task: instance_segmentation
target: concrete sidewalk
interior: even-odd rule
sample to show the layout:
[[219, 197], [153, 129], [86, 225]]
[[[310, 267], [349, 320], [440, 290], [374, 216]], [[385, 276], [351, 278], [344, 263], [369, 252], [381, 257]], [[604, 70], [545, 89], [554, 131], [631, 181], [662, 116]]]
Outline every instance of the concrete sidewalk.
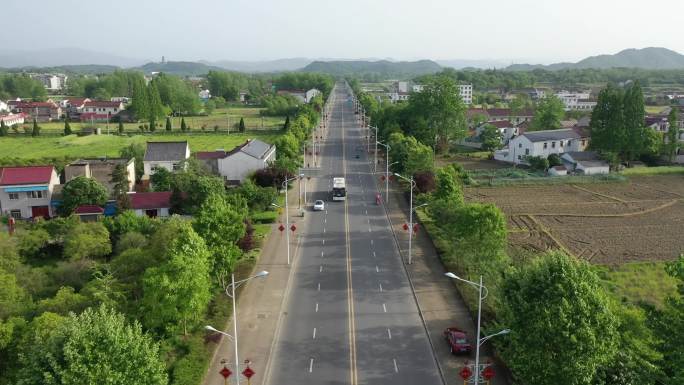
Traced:
[[[442, 332], [448, 327], [456, 326], [466, 331], [473, 342], [476, 330], [476, 312], [472, 318], [452, 279], [443, 276], [446, 272], [433, 245], [422, 226], [412, 238], [412, 265], [406, 265], [424, 321], [427, 327], [443, 377], [448, 385], [462, 385], [463, 381], [458, 374], [466, 360], [473, 364], [475, 359], [474, 351], [470, 356], [455, 356], [451, 354]], [[408, 232], [403, 229], [403, 225], [409, 222], [409, 205], [401, 191], [396, 188], [396, 183], [390, 183], [390, 199], [386, 209], [401, 251], [404, 262], [408, 263]], [[495, 365], [496, 377], [491, 381], [491, 385], [509, 385], [501, 367]], [[493, 361], [491, 348], [486, 345], [480, 354], [481, 362]], [[378, 180], [378, 187], [384, 199], [385, 183]]]
[[[244, 361], [250, 360], [250, 367], [256, 373], [251, 379], [251, 385], [263, 384], [266, 369], [277, 331], [291, 272], [298, 252], [300, 235], [306, 231], [306, 221], [298, 215], [298, 203], [299, 195], [294, 187], [289, 195], [290, 217], [290, 224], [296, 224], [297, 228], [294, 234], [290, 232], [291, 252], [291, 265], [287, 265], [286, 240], [285, 230], [281, 233], [278, 228], [281, 222], [273, 224], [270, 232], [263, 245], [259, 259], [252, 272], [265, 270], [269, 272], [267, 278], [249, 280], [240, 291], [237, 304], [239, 353], [240, 369], [235, 371], [234, 342], [225, 336], [220, 340], [203, 381], [203, 385], [224, 385], [224, 378], [218, 373], [223, 367], [222, 360], [226, 360], [226, 365], [233, 373], [230, 377], [228, 383], [235, 384], [235, 376], [239, 374], [241, 383], [247, 383], [246, 378], [240, 374], [245, 368]], [[233, 335], [233, 321], [232, 316], [225, 325], [219, 325], [229, 334]], [[279, 220], [285, 225], [284, 213]]]

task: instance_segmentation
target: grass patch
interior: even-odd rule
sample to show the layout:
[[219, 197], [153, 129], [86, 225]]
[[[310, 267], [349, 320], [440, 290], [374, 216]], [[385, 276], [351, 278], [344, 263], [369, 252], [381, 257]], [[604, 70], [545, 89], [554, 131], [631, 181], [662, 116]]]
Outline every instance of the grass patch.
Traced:
[[506, 168], [500, 169], [469, 171], [469, 174], [473, 181], [472, 186], [500, 186], [523, 185], [549, 185], [572, 184], [585, 184], [615, 182], [624, 182], [628, 179], [625, 176], [617, 174], [597, 175], [578, 175], [554, 177], [555, 176], [547, 176], [542, 172], [518, 168]]
[[49, 157], [72, 157], [77, 158], [82, 157], [117, 156], [121, 149], [133, 143], [144, 143], [148, 141], [177, 141], [188, 140], [191, 151], [214, 150], [219, 148], [230, 149], [250, 138], [257, 138], [271, 144], [281, 134], [275, 131], [267, 132], [252, 131], [244, 133], [228, 134], [223, 133], [165, 134], [159, 133], [142, 135], [124, 136], [113, 135], [85, 136], [81, 137], [74, 135], [63, 137], [51, 137], [47, 136], [33, 137], [5, 137], [0, 139], [0, 153], [2, 157], [10, 157], [22, 159], [29, 159]]
[[625, 169], [620, 173], [623, 175], [652, 175], [675, 174], [684, 174], [684, 166], [660, 166], [656, 167], [643, 167], [629, 168]]
[[617, 266], [597, 266], [598, 272], [608, 290], [620, 301], [633, 304], [646, 303], [659, 307], [667, 297], [676, 293], [677, 289], [677, 281], [666, 273], [664, 269], [665, 262], [640, 262], [638, 263], [630, 263]]

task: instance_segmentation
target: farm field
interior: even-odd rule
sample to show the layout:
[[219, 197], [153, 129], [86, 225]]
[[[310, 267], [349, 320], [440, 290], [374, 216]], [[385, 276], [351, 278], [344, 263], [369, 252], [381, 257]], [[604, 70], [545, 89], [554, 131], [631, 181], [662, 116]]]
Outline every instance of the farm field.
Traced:
[[[263, 108], [249, 107], [230, 107], [226, 108], [217, 109], [207, 116], [193, 116], [185, 117], [186, 124], [194, 131], [211, 131], [218, 130], [224, 132], [234, 132], [236, 129], [235, 125], [239, 123], [240, 118], [244, 118], [245, 124], [247, 130], [264, 130], [271, 131], [281, 129], [285, 121], [285, 116], [261, 116], [260, 112]], [[62, 133], [64, 128], [64, 122], [47, 122], [39, 124], [42, 133]], [[140, 133], [139, 126], [146, 123], [141, 121], [140, 123], [124, 123], [124, 133]], [[79, 132], [83, 128], [92, 126], [93, 124], [86, 122], [82, 123], [76, 122], [70, 122], [71, 129], [75, 132]], [[175, 132], [180, 129], [181, 121], [181, 117], [172, 117], [172, 127]], [[107, 124], [103, 122], [95, 122], [94, 126], [101, 128], [103, 133], [106, 133], [107, 128]], [[164, 131], [166, 120], [162, 119], [156, 122], [161, 126], [157, 128], [157, 131]], [[118, 123], [110, 123], [109, 128], [110, 132], [115, 132], [118, 127]], [[28, 128], [32, 125], [28, 121], [24, 126]], [[18, 127], [19, 132], [23, 132], [23, 127]]]
[[590, 262], [603, 265], [620, 265], [631, 262], [662, 261], [672, 260], [684, 251], [684, 239], [681, 235], [684, 227], [684, 179], [681, 175], [631, 176], [628, 182], [572, 185], [538, 186], [519, 186], [488, 188], [465, 188], [466, 200], [493, 203], [502, 209], [507, 216], [509, 228], [509, 245], [512, 250], [544, 251], [550, 249], [561, 249]]
[[117, 156], [120, 149], [134, 143], [144, 143], [148, 141], [188, 141], [191, 151], [215, 150], [221, 148], [229, 150], [249, 139], [259, 139], [272, 144], [281, 133], [274, 131], [248, 131], [244, 133], [214, 133], [168, 134], [162, 133], [134, 135], [130, 136], [106, 135], [79, 136], [73, 135], [60, 137], [56, 136], [41, 136], [37, 137], [23, 136], [0, 138], [0, 158], [8, 158], [31, 159], [49, 157], [71, 157], [75, 158], [84, 157]]

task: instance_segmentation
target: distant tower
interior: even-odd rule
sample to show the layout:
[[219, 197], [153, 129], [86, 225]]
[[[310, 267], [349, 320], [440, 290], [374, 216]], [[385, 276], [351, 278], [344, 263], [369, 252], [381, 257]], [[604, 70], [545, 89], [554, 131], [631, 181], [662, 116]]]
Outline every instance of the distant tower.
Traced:
[[162, 56], [161, 64], [165, 64], [166, 63], [165, 58], [165, 56]]

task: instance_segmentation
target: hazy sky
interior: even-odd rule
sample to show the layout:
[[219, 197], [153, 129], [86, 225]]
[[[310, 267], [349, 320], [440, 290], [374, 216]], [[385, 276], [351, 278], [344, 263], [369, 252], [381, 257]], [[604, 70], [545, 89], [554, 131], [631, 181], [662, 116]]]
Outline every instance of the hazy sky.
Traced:
[[246, 60], [294, 57], [428, 59], [497, 59], [540, 62], [573, 61], [595, 54], [616, 52], [629, 47], [663, 46], [684, 53], [684, 37], [681, 31], [684, 0], [343, 0], [92, 0], [88, 1], [64, 0], [0, 0], [0, 14], [16, 16], [1, 18], [4, 33], [0, 34], [0, 49], [38, 49], [64, 47], [77, 47], [134, 58], [158, 60], [164, 54], [168, 60]]

